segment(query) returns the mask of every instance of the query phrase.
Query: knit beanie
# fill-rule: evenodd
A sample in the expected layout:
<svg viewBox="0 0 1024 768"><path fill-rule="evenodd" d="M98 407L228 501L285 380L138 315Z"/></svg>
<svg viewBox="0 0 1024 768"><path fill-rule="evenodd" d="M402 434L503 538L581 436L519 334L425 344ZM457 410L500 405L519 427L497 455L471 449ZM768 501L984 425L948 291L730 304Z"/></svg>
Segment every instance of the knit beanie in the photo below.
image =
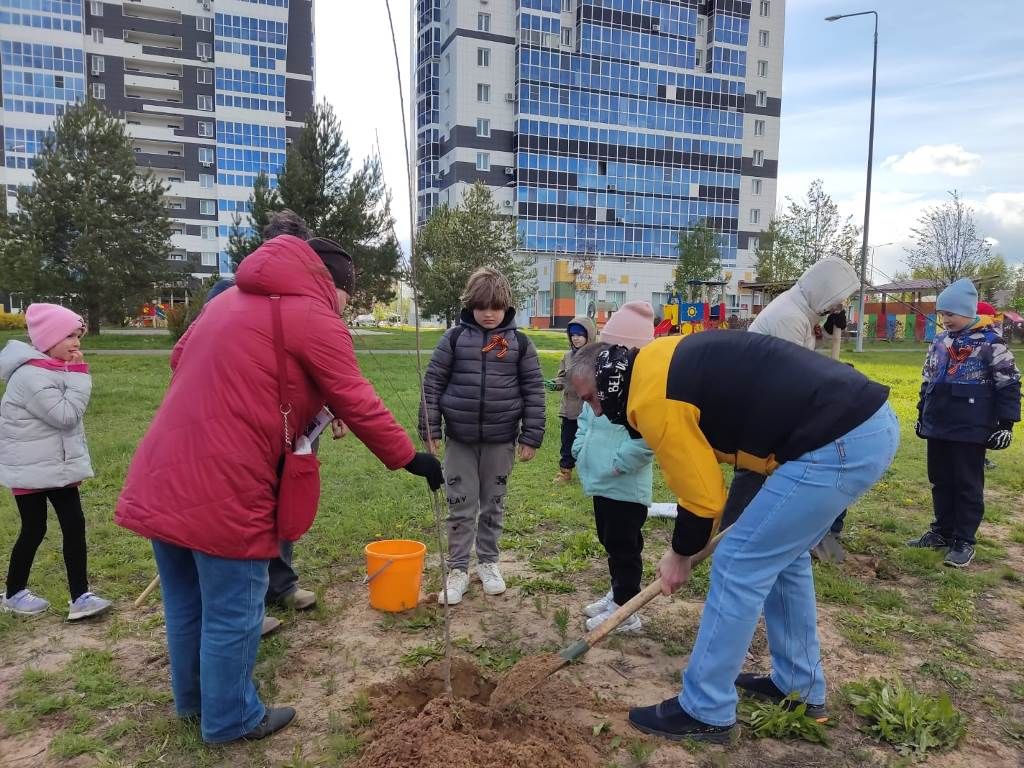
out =
<svg viewBox="0 0 1024 768"><path fill-rule="evenodd" d="M634 301L626 303L612 315L603 328L600 335L600 341L632 348L640 348L652 341L654 337L654 312L652 307L647 301Z"/></svg>
<svg viewBox="0 0 1024 768"><path fill-rule="evenodd" d="M307 241L308 245L317 253L330 273L336 288L342 289L351 296L354 294L355 280L355 270L352 258L339 244L326 238L315 237Z"/></svg>
<svg viewBox="0 0 1024 768"><path fill-rule="evenodd" d="M965 317L972 318L976 317L978 298L977 290L971 280L967 278L961 278L948 286L938 295L936 302L936 310L948 312Z"/></svg>
<svg viewBox="0 0 1024 768"><path fill-rule="evenodd" d="M80 315L60 305L45 303L35 303L29 305L25 313L29 337L32 344L36 349L44 353L51 349L76 330L84 328L84 320Z"/></svg>
<svg viewBox="0 0 1024 768"><path fill-rule="evenodd" d="M996 310L993 305L987 302L978 302L977 307L977 314L980 316L987 316L994 317L996 314Z"/></svg>

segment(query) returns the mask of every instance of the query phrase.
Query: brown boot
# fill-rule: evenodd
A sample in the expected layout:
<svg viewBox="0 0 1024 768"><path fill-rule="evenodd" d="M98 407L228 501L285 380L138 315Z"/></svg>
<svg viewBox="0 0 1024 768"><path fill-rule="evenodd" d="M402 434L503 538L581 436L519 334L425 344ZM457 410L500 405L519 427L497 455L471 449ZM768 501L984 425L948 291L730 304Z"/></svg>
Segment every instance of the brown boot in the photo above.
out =
<svg viewBox="0 0 1024 768"><path fill-rule="evenodd" d="M560 468L553 480L554 483L559 484L565 484L571 482L572 478L572 470L570 469Z"/></svg>

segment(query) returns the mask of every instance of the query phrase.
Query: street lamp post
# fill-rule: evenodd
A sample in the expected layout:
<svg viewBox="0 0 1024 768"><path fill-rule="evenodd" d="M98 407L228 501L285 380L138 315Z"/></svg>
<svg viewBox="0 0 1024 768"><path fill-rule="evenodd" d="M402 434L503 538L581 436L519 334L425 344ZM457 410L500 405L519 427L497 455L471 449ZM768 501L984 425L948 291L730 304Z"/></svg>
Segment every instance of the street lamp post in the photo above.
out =
<svg viewBox="0 0 1024 768"><path fill-rule="evenodd" d="M874 15L874 39L868 151L866 182L866 192L861 261L858 321L859 326L855 346L857 352L863 352L865 304L866 270L868 246L871 193L875 115L876 87L878 42L878 13L873 10L861 12L828 16L825 20L831 22L846 18L868 15Z"/></svg>

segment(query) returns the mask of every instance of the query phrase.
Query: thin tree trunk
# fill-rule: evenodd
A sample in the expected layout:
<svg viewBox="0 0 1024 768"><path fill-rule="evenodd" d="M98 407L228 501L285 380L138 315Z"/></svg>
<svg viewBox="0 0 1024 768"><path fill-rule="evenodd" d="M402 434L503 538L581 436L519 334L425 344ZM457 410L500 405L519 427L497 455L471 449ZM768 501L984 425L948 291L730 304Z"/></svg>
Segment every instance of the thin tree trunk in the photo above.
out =
<svg viewBox="0 0 1024 768"><path fill-rule="evenodd" d="M87 306L87 333L90 335L99 335L100 331L100 309L98 304L90 303Z"/></svg>

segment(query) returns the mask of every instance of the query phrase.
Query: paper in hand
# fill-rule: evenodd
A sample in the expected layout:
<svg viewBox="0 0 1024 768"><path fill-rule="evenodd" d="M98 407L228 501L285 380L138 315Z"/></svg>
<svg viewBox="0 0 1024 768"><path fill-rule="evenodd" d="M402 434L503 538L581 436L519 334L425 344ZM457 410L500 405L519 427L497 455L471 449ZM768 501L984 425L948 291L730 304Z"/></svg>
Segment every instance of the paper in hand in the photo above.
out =
<svg viewBox="0 0 1024 768"><path fill-rule="evenodd" d="M308 440L311 445L331 423L336 417L326 405L318 413L304 431L303 434Z"/></svg>

